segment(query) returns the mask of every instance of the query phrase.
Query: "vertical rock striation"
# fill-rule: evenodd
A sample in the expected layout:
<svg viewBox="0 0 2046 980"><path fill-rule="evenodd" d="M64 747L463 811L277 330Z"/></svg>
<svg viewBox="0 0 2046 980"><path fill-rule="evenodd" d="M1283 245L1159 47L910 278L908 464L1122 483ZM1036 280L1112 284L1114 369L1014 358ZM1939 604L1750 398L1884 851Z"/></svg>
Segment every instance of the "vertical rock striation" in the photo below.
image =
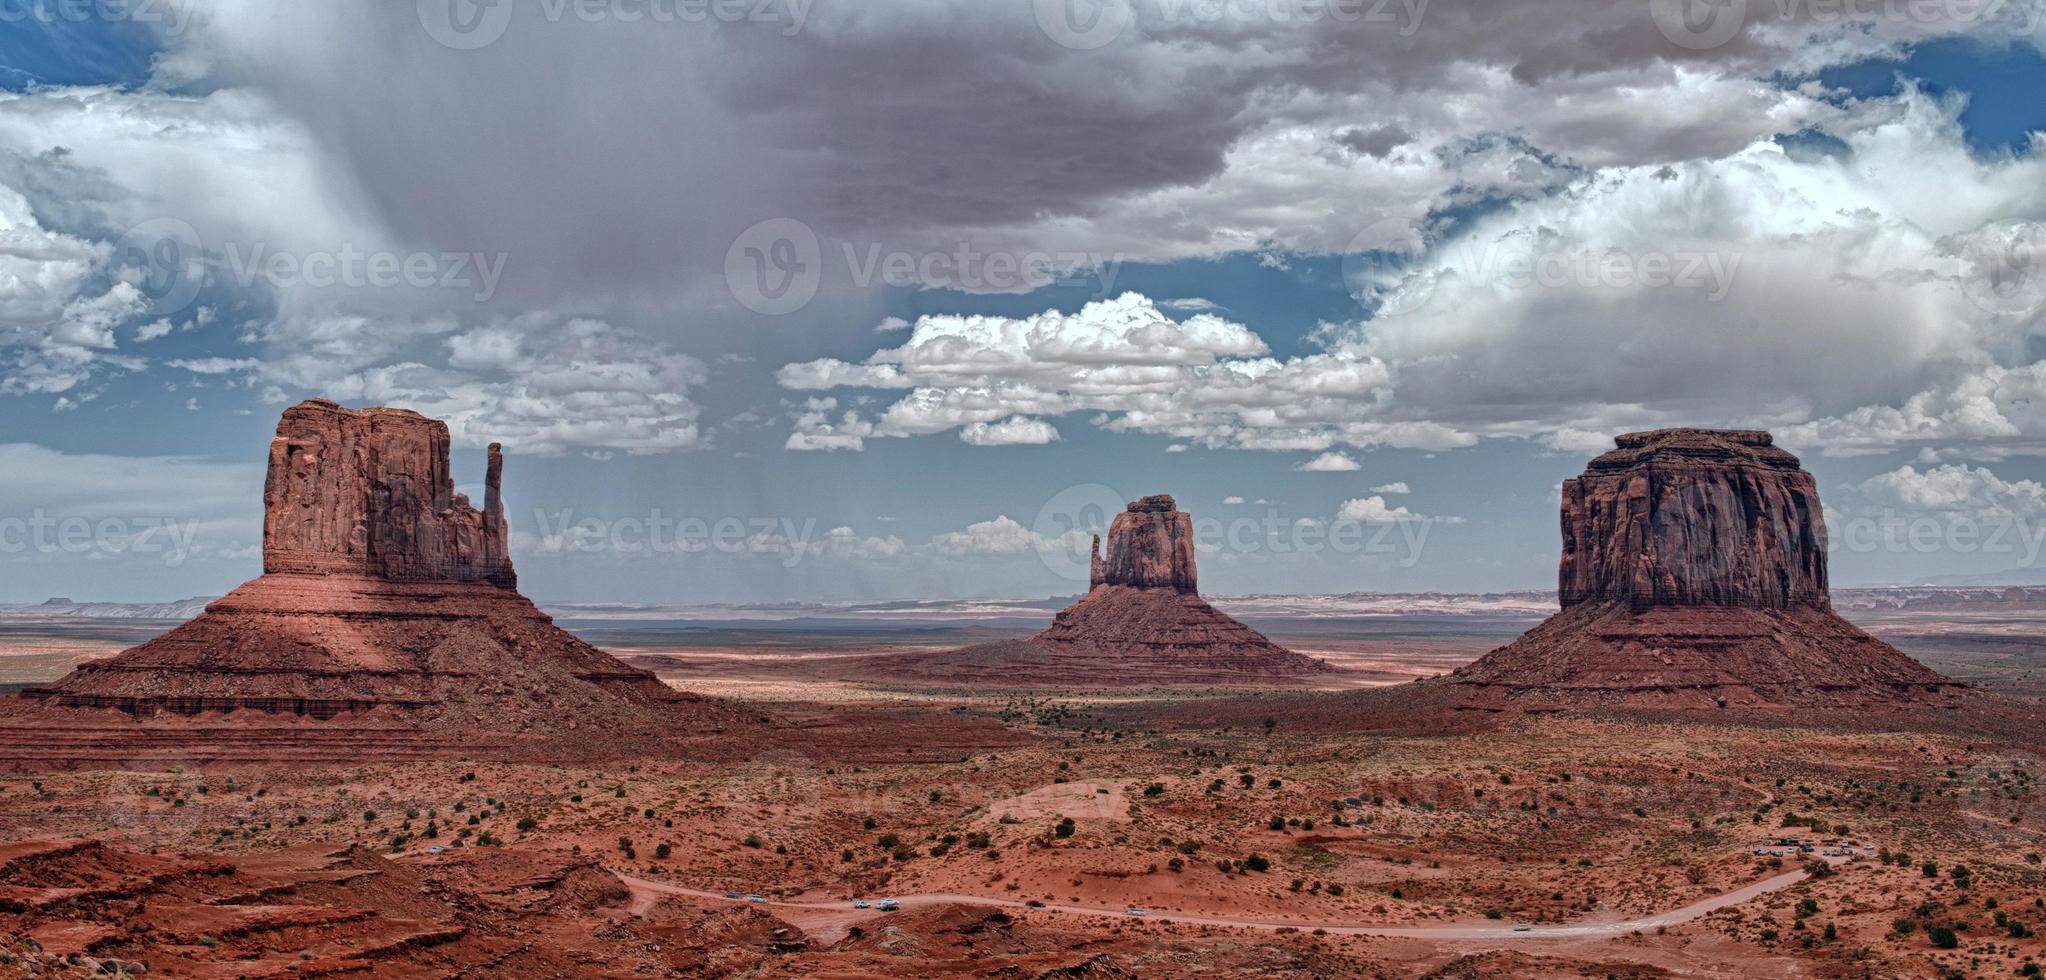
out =
<svg viewBox="0 0 2046 980"><path fill-rule="evenodd" d="M1812 477L1764 431L1679 428L1619 436L1616 449L1593 460L1582 475L1563 483L1558 613L1514 642L1451 675L1448 681L1481 702L1693 707L1855 706L1943 698L1960 687L1833 614L1828 593L1823 514Z"/></svg>
<svg viewBox="0 0 2046 980"><path fill-rule="evenodd" d="M1151 495L1128 504L1126 511L1113 518L1108 531L1108 552L1098 584L1147 588L1164 588L1187 594L1198 593L1191 515L1177 511L1174 499L1168 495Z"/></svg>
<svg viewBox="0 0 2046 980"><path fill-rule="evenodd" d="M1616 449L1593 460L1580 477L1563 482L1561 511L1563 546L1558 583L1563 606L1610 600L1626 602L1634 608L1705 605L1782 609L1799 604L1828 608L1824 524L1815 484L1793 455L1777 447L1766 431L1677 428L1619 436Z"/></svg>
<svg viewBox="0 0 2046 980"><path fill-rule="evenodd" d="M499 445L490 445L484 510L476 510L465 495L455 493L449 462L450 435L446 423L405 410L382 408L351 410L316 399L286 410L270 447L265 492L264 572L309 574L354 573L394 582L483 582L516 589L501 501L502 454Z"/></svg>
<svg viewBox="0 0 2046 980"><path fill-rule="evenodd" d="M131 761L148 758L314 759L475 754L549 738L577 753L616 753L676 734L721 712L563 631L516 590L501 494L502 452L491 445L482 511L452 489L446 424L408 411L383 408L349 410L327 401L310 401L286 410L268 454L263 575L239 587L178 628L112 658L87 662L64 679L23 693L44 714L11 725L0 718L0 751L48 761Z"/></svg>

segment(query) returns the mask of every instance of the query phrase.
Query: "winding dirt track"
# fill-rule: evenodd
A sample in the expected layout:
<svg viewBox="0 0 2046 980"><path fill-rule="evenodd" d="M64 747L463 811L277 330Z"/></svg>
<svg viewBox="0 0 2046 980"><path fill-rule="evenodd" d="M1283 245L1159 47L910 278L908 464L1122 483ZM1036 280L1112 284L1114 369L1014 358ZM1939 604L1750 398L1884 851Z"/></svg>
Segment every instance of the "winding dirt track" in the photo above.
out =
<svg viewBox="0 0 2046 980"><path fill-rule="evenodd" d="M1283 922L1158 912L1145 917L1147 921L1267 930L1285 928L1303 931L1323 930L1328 934L1440 940L1528 940L1600 938L1677 925L1795 884L1807 878L1807 871L1797 869L1667 912L1632 920L1540 926L1520 933L1510 924L1459 924L1407 927L1352 925L1295 921ZM665 894L745 904L745 900L726 898L724 894L665 884L613 871L633 893L632 913L641 915ZM976 895L950 894L912 894L895 896L903 908L950 904L1026 908L1024 901ZM853 910L849 901L821 902L767 901L765 906L842 913L850 922L886 915L874 910ZM1124 910L1047 902L1036 909L1058 913L1129 918Z"/></svg>

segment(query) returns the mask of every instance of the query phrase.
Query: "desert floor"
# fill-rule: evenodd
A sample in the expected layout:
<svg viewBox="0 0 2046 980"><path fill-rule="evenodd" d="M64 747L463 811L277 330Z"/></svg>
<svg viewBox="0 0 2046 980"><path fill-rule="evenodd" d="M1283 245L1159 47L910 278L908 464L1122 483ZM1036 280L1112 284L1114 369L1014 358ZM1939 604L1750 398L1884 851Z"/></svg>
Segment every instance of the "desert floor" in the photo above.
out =
<svg viewBox="0 0 2046 980"><path fill-rule="evenodd" d="M1423 618L1408 623L1253 625L1354 671L1317 693L1172 690L955 691L819 668L841 658L905 656L946 644L946 636L680 636L657 625L592 638L678 684L788 717L828 711L875 718L853 745L765 739L737 763L650 758L602 766L426 762L311 768L159 766L120 771L23 773L0 782L0 971L120 970L138 962L170 975L301 975L359 969L385 974L942 976L2013 976L2046 959L2045 803L2038 788L2046 737L1807 727L1796 717L1716 723L1584 715L1530 717L1443 735L1354 730L1296 721L1287 706L1448 670L1518 632L1512 620L1452 624ZM2042 660L2035 627L2002 613L1942 621L1899 614L1862 622L1935 666L1995 691L2035 692ZM7 679L43 680L79 656L110 654L152 626L102 623L18 625L4 634ZM942 762L899 762L888 720L907 712L1002 736ZM901 910L853 907L890 897Z"/></svg>

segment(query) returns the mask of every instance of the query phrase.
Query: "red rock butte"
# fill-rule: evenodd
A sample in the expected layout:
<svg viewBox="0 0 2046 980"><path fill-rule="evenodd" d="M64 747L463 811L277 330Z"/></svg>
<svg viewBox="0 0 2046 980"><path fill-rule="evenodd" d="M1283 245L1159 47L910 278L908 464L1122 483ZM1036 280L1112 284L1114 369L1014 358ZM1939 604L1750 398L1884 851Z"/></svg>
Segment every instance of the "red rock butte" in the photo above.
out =
<svg viewBox="0 0 2046 980"><path fill-rule="evenodd" d="M998 684L1105 685L1119 686L1254 683L1333 672L1328 663L1284 648L1210 605L1198 596L1192 520L1168 495L1151 495L1131 503L1110 524L1105 556L1098 536L1094 539L1090 592L1056 615L1050 627L1024 640L979 645L921 659L917 673Z"/></svg>
<svg viewBox="0 0 2046 980"><path fill-rule="evenodd" d="M88 662L49 686L30 688L0 722L0 748L26 760L79 763L167 758L358 758L487 754L537 740L573 738L587 744L683 731L723 712L705 700L679 692L563 631L516 589L501 495L502 454L490 445L482 511L453 490L446 423L388 407L353 410L315 399L286 410L271 445L265 491L264 572L170 632L109 659Z"/></svg>
<svg viewBox="0 0 2046 980"><path fill-rule="evenodd" d="M1482 704L1707 707L1760 706L1851 706L1951 699L1961 687L1835 615L1828 594L1823 513L1813 479L1766 431L1675 428L1619 436L1617 448L1591 461L1583 474L1562 484L1559 612L1517 640L1449 676L1466 696Z"/></svg>

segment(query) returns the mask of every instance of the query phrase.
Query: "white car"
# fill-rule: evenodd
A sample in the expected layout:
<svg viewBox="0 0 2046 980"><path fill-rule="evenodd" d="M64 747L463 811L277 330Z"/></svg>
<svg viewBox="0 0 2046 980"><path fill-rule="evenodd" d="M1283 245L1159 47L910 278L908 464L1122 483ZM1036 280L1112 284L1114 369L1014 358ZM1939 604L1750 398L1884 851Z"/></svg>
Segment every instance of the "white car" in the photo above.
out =
<svg viewBox="0 0 2046 980"><path fill-rule="evenodd" d="M758 894L749 894L745 896L745 900L750 903L763 904L767 902L766 896Z"/></svg>
<svg viewBox="0 0 2046 980"><path fill-rule="evenodd" d="M1126 911L1127 915L1135 917L1143 917L1147 915L1146 910L1140 907L1131 906Z"/></svg>
<svg viewBox="0 0 2046 980"><path fill-rule="evenodd" d="M1533 927L1531 924L1525 923L1518 923L1513 928L1513 932L1528 932L1532 931Z"/></svg>
<svg viewBox="0 0 2046 980"><path fill-rule="evenodd" d="M852 906L856 909L870 909L871 903L867 900L863 899L853 900Z"/></svg>
<svg viewBox="0 0 2046 980"><path fill-rule="evenodd" d="M897 911L900 907L899 902L891 898L880 900L876 905L877 909L883 911Z"/></svg>

